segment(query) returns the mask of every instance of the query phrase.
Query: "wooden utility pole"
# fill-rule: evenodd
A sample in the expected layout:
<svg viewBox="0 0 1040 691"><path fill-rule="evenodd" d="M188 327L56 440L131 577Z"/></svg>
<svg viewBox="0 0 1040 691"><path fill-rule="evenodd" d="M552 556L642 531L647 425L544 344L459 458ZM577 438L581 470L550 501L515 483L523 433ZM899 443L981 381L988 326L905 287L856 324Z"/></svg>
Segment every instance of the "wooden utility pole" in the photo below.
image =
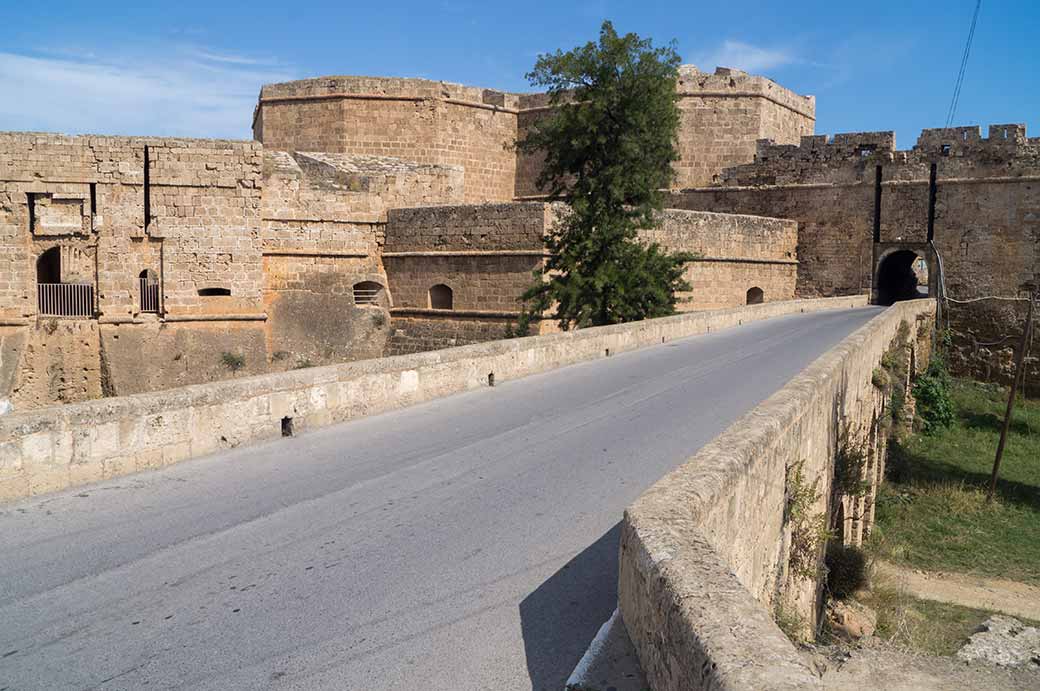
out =
<svg viewBox="0 0 1040 691"><path fill-rule="evenodd" d="M1031 296L1029 303L1026 322L1016 357L1016 367L1011 384L1005 416L1002 427L991 476L988 498L991 502L995 494L1000 465L1005 446L1010 424L1019 381L1022 379L1025 353L1028 346L1033 322L1034 301Z"/></svg>

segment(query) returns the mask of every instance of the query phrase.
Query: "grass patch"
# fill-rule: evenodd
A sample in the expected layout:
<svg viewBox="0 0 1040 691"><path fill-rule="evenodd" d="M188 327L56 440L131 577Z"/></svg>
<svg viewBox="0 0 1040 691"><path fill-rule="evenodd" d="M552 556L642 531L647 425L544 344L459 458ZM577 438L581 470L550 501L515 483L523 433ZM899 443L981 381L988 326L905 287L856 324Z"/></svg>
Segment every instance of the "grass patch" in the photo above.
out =
<svg viewBox="0 0 1040 691"><path fill-rule="evenodd" d="M879 556L894 562L930 571L950 571L1005 578L1040 585L1040 541L1036 527L1040 524L1040 401L1018 401L1001 468L996 502L987 503L985 496L1006 402L1007 388L955 379L950 389L954 415L952 426L913 436L901 443L891 442L887 481L877 498L877 527Z"/></svg>
<svg viewBox="0 0 1040 691"><path fill-rule="evenodd" d="M897 589L877 586L862 602L877 612L877 636L908 652L931 655L952 655L964 645L982 622L992 616L993 612L915 598ZM1026 625L1034 626L1038 624L1025 620Z"/></svg>

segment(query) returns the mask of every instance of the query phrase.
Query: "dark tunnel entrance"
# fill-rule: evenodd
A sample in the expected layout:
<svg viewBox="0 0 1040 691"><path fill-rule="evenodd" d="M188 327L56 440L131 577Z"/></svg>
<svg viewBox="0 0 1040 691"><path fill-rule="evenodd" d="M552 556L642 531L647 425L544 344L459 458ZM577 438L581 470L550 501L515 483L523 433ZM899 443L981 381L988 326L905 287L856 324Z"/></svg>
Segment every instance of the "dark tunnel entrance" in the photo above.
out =
<svg viewBox="0 0 1040 691"><path fill-rule="evenodd" d="M898 250L882 258L877 269L876 280L876 304L888 306L898 301L927 297L928 287L927 264L918 254L910 250Z"/></svg>

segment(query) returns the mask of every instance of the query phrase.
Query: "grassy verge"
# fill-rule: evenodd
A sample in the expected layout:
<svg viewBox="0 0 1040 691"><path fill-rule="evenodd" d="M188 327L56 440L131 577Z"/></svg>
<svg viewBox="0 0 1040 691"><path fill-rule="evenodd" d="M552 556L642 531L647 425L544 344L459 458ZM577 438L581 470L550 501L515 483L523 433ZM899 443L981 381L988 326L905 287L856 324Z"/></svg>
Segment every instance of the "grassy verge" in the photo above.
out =
<svg viewBox="0 0 1040 691"><path fill-rule="evenodd" d="M915 434L901 444L892 443L887 480L878 496L877 509L876 549L882 559L929 571L953 571L1040 584L1040 401L1018 401L1001 468L997 500L989 504L985 496L1006 402L1006 389L958 379L951 392L956 416L953 425L930 434Z"/></svg>
<svg viewBox="0 0 1040 691"><path fill-rule="evenodd" d="M932 655L952 655L964 645L982 622L989 618L993 613L989 611L918 599L896 589L885 587L876 587L861 601L876 611L878 619L876 635L907 652ZM1028 625L1037 626L1036 622L1025 621Z"/></svg>

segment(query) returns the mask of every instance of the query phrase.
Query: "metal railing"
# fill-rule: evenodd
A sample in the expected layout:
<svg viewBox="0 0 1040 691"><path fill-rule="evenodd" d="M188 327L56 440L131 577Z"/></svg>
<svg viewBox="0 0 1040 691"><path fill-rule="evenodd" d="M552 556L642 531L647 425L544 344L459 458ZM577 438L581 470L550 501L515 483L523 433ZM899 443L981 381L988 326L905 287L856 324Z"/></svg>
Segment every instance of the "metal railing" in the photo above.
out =
<svg viewBox="0 0 1040 691"><path fill-rule="evenodd" d="M159 284L152 279L146 278L140 278L140 311L148 313L159 313Z"/></svg>
<svg viewBox="0 0 1040 691"><path fill-rule="evenodd" d="M92 285L88 284L66 283L38 283L38 312L40 316L73 317L92 317L94 313L94 290Z"/></svg>

